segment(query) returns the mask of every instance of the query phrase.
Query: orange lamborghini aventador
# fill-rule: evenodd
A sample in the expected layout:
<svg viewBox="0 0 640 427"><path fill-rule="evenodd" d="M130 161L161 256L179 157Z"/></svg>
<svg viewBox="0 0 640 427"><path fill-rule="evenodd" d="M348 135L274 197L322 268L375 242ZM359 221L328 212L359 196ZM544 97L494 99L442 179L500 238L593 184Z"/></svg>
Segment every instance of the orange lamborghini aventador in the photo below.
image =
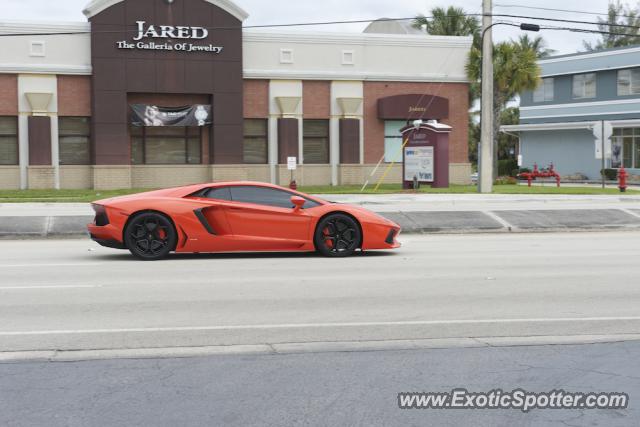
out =
<svg viewBox="0 0 640 427"><path fill-rule="evenodd" d="M334 203L274 185L255 182L219 182L153 191L97 201L93 204L95 219L88 227L92 239L106 247L129 250L134 256L144 260L155 260L163 258L172 251L184 253L275 251L317 251L326 256L341 257L353 254L356 250L387 249L400 247L396 239L400 229L396 223L358 206Z"/></svg>

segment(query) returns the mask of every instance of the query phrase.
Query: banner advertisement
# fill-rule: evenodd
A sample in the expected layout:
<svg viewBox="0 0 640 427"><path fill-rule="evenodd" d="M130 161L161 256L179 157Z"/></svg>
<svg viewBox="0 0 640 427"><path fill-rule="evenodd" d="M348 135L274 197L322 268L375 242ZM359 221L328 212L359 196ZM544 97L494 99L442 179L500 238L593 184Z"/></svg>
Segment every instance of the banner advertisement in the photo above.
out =
<svg viewBox="0 0 640 427"><path fill-rule="evenodd" d="M212 124L211 105L203 105L199 104L195 105L180 107L161 107L153 105L139 104L133 104L131 107L133 111L132 124L136 126L203 126Z"/></svg>

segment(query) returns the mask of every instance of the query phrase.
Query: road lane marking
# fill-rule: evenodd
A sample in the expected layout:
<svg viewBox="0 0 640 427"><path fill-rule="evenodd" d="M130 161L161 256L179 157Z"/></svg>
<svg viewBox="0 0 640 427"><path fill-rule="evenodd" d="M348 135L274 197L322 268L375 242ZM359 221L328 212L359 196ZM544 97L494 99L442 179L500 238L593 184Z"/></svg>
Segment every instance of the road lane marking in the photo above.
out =
<svg viewBox="0 0 640 427"><path fill-rule="evenodd" d="M53 263L49 264L0 264L0 268L22 268L43 267L63 267L86 266L97 266L104 265L107 263Z"/></svg>
<svg viewBox="0 0 640 427"><path fill-rule="evenodd" d="M640 321L640 316L628 316L626 317L595 317L573 318L522 318L504 319L450 320L414 321L366 322L321 323L279 324L249 325L225 325L209 326L175 327L130 328L110 329L64 330L22 331L14 331L0 332L0 336L43 335L86 334L117 333L179 332L185 332L233 330L268 329L286 329L348 327L373 327L396 326L431 326L475 324L525 323L578 322L634 321Z"/></svg>
<svg viewBox="0 0 640 427"><path fill-rule="evenodd" d="M518 227L514 226L505 220L498 214L500 212L487 211L483 211L481 212L493 219L499 223L505 228L509 230L518 230Z"/></svg>
<svg viewBox="0 0 640 427"><path fill-rule="evenodd" d="M102 285L59 285L61 286L55 285L36 285L34 286L4 286L0 287L0 291L3 290L22 290L45 289L63 289L84 288L99 288L104 286Z"/></svg>
<svg viewBox="0 0 640 427"><path fill-rule="evenodd" d="M640 214L634 212L628 209L624 208L620 208L621 211L637 218L640 218Z"/></svg>

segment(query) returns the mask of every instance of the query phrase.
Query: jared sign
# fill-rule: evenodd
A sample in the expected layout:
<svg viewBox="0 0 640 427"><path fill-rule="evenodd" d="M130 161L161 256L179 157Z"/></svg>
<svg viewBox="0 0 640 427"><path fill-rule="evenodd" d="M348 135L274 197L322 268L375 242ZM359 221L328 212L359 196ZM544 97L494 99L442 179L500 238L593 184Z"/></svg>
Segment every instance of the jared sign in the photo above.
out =
<svg viewBox="0 0 640 427"><path fill-rule="evenodd" d="M137 21L137 35L133 38L133 42L123 41L116 42L117 48L122 49L159 50L193 52L210 52L216 54L222 53L223 47L210 44L197 44L189 42L183 42L179 40L201 40L208 37L208 30L203 27L156 25L147 24L146 21ZM153 39L163 39L166 40L157 42Z"/></svg>

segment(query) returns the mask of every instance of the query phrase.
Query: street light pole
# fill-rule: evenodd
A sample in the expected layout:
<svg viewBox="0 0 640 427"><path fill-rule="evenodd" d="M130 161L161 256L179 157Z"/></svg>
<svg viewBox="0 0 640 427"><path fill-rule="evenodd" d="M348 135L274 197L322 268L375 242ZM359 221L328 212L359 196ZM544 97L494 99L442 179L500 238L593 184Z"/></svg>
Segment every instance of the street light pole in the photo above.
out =
<svg viewBox="0 0 640 427"><path fill-rule="evenodd" d="M482 41L481 94L481 125L480 154L478 157L479 172L478 177L478 189L480 193L491 193L493 185L493 59L491 25L492 27L492 4L491 0L483 0L483 18L482 22L483 32Z"/></svg>
<svg viewBox="0 0 640 427"><path fill-rule="evenodd" d="M601 120L601 166L602 186L603 190L606 186L605 179L606 179L605 170L606 166L605 157L605 137L604 124L604 120Z"/></svg>
<svg viewBox="0 0 640 427"><path fill-rule="evenodd" d="M494 152L498 147L494 147L493 122L494 111L493 110L493 50L491 28L497 25L509 25L518 26L510 23L500 22L492 23L491 10L491 0L483 0L483 28L481 36L482 62L480 78L481 80L481 92L480 96L481 112L480 118L481 134L478 161L478 191L481 193L491 193L493 186ZM522 23L518 27L524 31L530 31L537 32L541 29L538 24ZM488 75L491 78L483 78Z"/></svg>

